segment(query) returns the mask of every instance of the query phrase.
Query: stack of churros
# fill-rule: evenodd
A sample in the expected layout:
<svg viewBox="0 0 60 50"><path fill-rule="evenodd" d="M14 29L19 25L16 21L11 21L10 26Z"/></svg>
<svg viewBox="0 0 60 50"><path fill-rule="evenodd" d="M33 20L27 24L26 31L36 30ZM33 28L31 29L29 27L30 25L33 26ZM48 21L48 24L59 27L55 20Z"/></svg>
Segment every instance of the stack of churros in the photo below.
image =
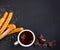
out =
<svg viewBox="0 0 60 50"><path fill-rule="evenodd" d="M11 18L12 20L13 12L6 12L8 11L4 12L4 13L2 17L1 19L0 17L0 40L7 36L8 35L18 32L22 31L23 30L25 29L22 27L18 28L17 29L15 24L10 24Z"/></svg>

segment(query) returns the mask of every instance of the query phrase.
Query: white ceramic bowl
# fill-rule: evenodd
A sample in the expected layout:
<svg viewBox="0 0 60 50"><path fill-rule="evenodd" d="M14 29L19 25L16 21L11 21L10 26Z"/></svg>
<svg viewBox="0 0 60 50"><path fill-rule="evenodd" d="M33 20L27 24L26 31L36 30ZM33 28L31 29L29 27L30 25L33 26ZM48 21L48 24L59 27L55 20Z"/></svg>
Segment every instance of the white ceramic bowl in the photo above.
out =
<svg viewBox="0 0 60 50"><path fill-rule="evenodd" d="M35 34L30 30L26 29L24 30L23 30L19 33L17 38L17 42L14 43L14 45L17 45L19 42L20 45L24 47L28 47L32 45L34 43L35 39ZM28 31L32 33L33 37L33 40L30 44L26 45L25 45L21 43L19 38L22 32L25 32L23 31Z"/></svg>

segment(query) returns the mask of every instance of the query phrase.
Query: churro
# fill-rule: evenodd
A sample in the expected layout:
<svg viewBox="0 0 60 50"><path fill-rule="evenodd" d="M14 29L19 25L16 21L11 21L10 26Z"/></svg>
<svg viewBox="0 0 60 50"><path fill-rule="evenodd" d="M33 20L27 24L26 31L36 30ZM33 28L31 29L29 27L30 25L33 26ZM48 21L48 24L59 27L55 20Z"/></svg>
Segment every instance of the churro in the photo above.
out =
<svg viewBox="0 0 60 50"><path fill-rule="evenodd" d="M13 12L10 12L5 22L0 30L0 34L2 34L7 27L9 23L10 22L13 15Z"/></svg>
<svg viewBox="0 0 60 50"><path fill-rule="evenodd" d="M19 28L17 28L11 31L9 34L15 34L13 33L19 32L25 29L22 27Z"/></svg>
<svg viewBox="0 0 60 50"><path fill-rule="evenodd" d="M8 35L10 34L8 33L17 27L13 24L8 25L11 27L8 27L4 33L0 35L0 40L7 36Z"/></svg>
<svg viewBox="0 0 60 50"><path fill-rule="evenodd" d="M1 27L5 21L7 17L8 13L7 11L6 11L3 16L0 20L0 29Z"/></svg>

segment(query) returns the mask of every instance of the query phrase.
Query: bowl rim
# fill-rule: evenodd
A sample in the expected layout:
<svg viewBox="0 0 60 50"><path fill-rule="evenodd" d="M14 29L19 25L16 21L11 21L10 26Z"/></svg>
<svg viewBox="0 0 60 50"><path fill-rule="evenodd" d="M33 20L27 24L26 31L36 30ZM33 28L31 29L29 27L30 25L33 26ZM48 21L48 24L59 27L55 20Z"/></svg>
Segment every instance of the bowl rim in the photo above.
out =
<svg viewBox="0 0 60 50"><path fill-rule="evenodd" d="M33 44L35 41L35 35L31 30L27 29L24 29L26 30L22 30L18 35L18 39L17 37L18 41L18 42L21 46L25 47L29 47L29 46L33 45ZM21 43L19 38L22 32L25 32L23 31L28 31L32 33L33 37L33 40L30 44L26 45L25 45Z"/></svg>

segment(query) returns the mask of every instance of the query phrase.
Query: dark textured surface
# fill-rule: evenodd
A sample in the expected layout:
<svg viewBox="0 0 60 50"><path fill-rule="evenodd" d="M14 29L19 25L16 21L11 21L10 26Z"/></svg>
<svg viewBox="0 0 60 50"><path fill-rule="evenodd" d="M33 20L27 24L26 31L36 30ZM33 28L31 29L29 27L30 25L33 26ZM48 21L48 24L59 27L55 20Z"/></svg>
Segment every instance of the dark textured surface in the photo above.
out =
<svg viewBox="0 0 60 50"><path fill-rule="evenodd" d="M11 23L15 23L17 26L18 27L23 26L23 27L31 30L35 33L36 37L37 35L42 33L45 37L47 40L48 41L52 40L56 40L57 42L56 41L56 46L52 48L48 48L38 47L33 47L33 46L26 48L20 46L20 45L15 46L12 44L16 41L16 37L18 33L13 35L11 35L7 37L0 41L0 50L14 50L12 49L17 50L60 50L59 46L60 48L60 42L59 44L60 40L59 37L60 39L60 1L56 0L52 1L54 0L0 0L0 18L1 16L3 13L3 12L7 10L8 11L13 11L14 13L14 15L12 19Z"/></svg>

